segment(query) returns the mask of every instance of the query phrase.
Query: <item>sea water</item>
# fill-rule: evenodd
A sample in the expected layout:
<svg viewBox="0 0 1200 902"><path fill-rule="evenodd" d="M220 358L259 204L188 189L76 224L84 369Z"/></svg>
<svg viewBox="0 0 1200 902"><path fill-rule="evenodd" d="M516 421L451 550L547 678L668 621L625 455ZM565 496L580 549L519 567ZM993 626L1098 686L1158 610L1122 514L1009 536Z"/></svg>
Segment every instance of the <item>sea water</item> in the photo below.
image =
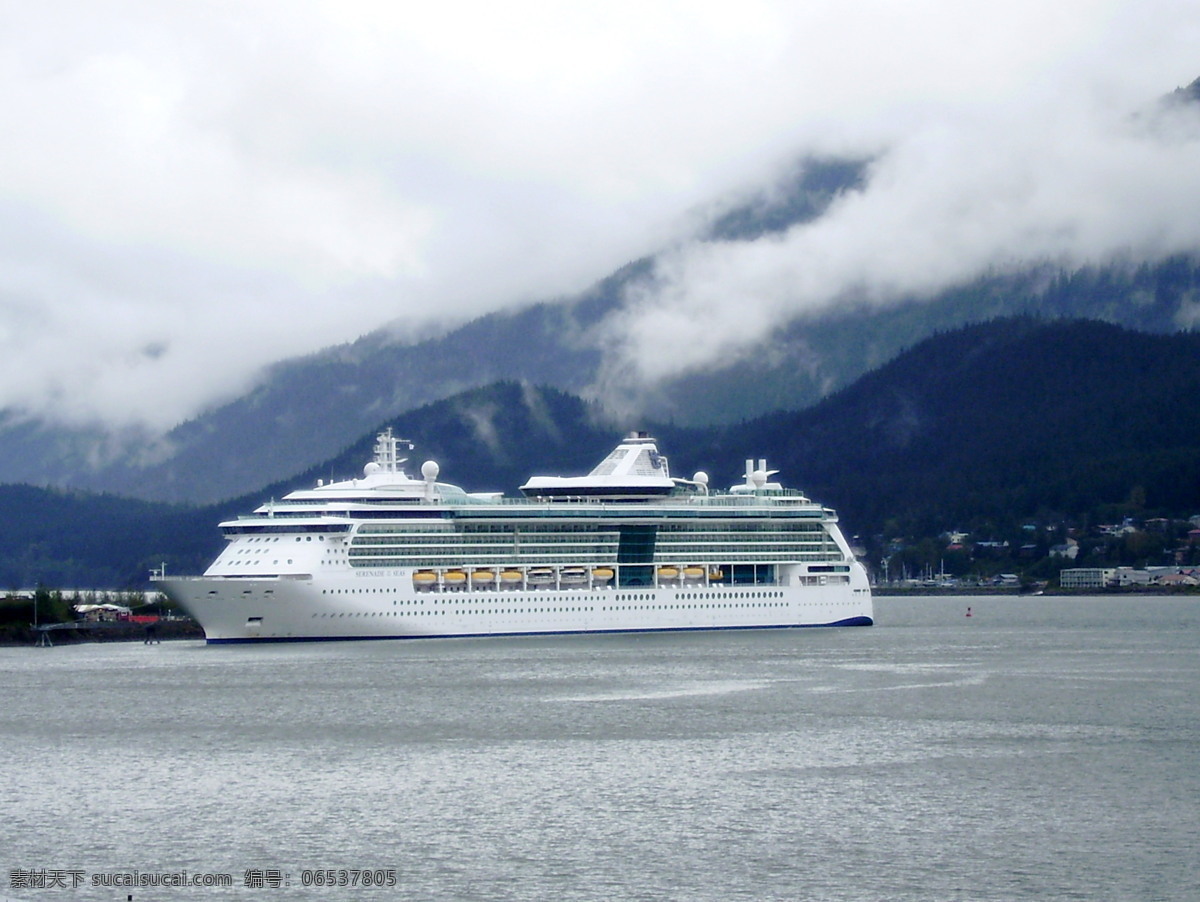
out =
<svg viewBox="0 0 1200 902"><path fill-rule="evenodd" d="M877 598L877 626L865 628L209 647L195 641L0 648L0 859L5 897L23 900L311 899L1048 900L1200 900L1200 598ZM162 887L162 881L228 884Z"/></svg>

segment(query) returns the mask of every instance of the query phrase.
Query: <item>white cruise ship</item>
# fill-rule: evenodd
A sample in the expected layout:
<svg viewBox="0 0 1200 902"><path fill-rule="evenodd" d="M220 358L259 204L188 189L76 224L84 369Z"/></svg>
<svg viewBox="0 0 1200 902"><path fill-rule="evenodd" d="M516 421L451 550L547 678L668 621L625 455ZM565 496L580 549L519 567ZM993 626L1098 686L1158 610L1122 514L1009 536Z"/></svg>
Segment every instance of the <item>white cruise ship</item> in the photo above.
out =
<svg viewBox="0 0 1200 902"><path fill-rule="evenodd" d="M400 449L411 447L387 431L381 434L362 478L315 485L220 525L228 544L202 577L154 575L157 585L201 622L209 643L406 638L871 625L874 611L867 576L839 530L836 513L773 481L764 461L747 461L744 481L725 492L710 492L704 472L689 480L674 478L653 437L632 433L586 477L533 477L521 488L525 498L507 499L496 493L472 493L438 480L439 465L425 461L417 478L406 475Z"/></svg>

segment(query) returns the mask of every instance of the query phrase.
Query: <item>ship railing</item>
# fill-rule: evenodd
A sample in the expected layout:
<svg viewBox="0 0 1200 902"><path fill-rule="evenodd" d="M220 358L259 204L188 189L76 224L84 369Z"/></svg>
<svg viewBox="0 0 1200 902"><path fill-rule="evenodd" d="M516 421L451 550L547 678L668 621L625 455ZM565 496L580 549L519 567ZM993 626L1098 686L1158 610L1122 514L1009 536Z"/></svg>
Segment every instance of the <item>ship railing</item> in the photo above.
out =
<svg viewBox="0 0 1200 902"><path fill-rule="evenodd" d="M814 503L802 491L794 489L763 489L752 492L738 492L734 493L719 491L703 494L686 490L682 491L676 490L664 495L649 495L637 500L617 500L594 495L555 495L553 499L542 497L501 497L492 502L504 505L542 505L569 502L573 505L613 506L623 510L635 510L640 506L656 507L660 505L743 506L759 503L772 503L779 499L785 499L789 501Z"/></svg>
<svg viewBox="0 0 1200 902"><path fill-rule="evenodd" d="M834 515L833 511L813 502L801 493L786 489L784 495L765 496L745 494L655 498L642 502L623 502L584 496L556 499L552 502L533 498L505 498L496 503L476 508L472 505L456 505L457 511L486 513L488 508L502 507L510 514L526 510L530 516L545 517L599 516L610 517L692 517L699 511L712 510L728 516L739 517L760 516L769 511L772 516L783 516L820 518Z"/></svg>
<svg viewBox="0 0 1200 902"><path fill-rule="evenodd" d="M640 500L618 500L592 496L559 496L552 500L534 497L502 497L484 500L461 497L440 500L440 506L461 511L485 511L496 508L521 509L547 516L594 515L613 515L636 516L640 509L653 510L655 516L686 515L693 510L718 509L733 515L750 516L764 510L814 516L832 515L833 511L823 508L799 491L791 489L765 490L753 492L699 494L687 493L653 496ZM425 505L412 499L362 498L349 502L332 502L325 500L291 500L280 502L269 508L237 515L237 520L307 518L316 516L338 519L356 519L356 510L393 508L406 509Z"/></svg>
<svg viewBox="0 0 1200 902"><path fill-rule="evenodd" d="M752 492L731 492L717 491L706 494L677 490L665 495L648 495L641 499L617 500L594 495L557 495L552 499L537 497L500 496L490 495L486 498L469 495L444 497L438 501L445 506L464 507L503 505L512 506L538 506L568 502L574 505L601 506L615 506L623 510L635 509L643 504L649 506L687 504L710 506L742 506L779 499L802 502L811 500L801 491L794 489L764 489ZM421 500L412 498L361 497L352 499L289 499L275 502L272 509L277 516L297 508L317 508L339 512L340 507L381 506L412 506Z"/></svg>

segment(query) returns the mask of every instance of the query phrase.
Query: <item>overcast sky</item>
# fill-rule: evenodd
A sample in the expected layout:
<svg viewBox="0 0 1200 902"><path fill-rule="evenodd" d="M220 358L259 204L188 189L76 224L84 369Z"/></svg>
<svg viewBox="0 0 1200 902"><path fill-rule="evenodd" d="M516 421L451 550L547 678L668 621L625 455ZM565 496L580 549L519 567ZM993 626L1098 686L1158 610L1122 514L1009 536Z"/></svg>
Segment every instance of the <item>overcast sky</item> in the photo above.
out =
<svg viewBox="0 0 1200 902"><path fill-rule="evenodd" d="M582 290L627 261L668 248L653 287L642 292L615 337L631 371L654 379L746 346L795 312L833 305L852 288L882 304L1023 259L1089 261L1115 253L1151 258L1200 245L1200 127L1181 116L1140 116L1159 96L1200 76L1200 7L1192 0L1015 0L1006 4L945 0L538 3L268 2L0 2L0 406L81 424L94 417L165 428L246 387L264 363L350 340L393 320L426 330L486 312ZM767 186L799 158L815 154L875 157L869 190L845 199L817 224L757 242L714 244L691 241L702 215ZM674 355L639 338L678 334Z"/></svg>

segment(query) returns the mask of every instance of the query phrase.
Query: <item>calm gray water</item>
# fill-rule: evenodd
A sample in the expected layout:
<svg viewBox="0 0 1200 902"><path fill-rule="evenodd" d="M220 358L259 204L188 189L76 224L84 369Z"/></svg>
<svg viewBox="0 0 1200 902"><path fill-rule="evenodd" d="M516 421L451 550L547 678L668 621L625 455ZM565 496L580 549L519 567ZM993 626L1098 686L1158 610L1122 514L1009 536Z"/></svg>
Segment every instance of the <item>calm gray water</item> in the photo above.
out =
<svg viewBox="0 0 1200 902"><path fill-rule="evenodd" d="M0 852L5 896L22 900L417 899L1196 900L1200 892L1200 599L975 598L877 599L878 626L860 629L219 647L187 642L0 649ZM233 888L116 888L90 885L99 876L136 871L232 874ZM397 886L381 889L303 886L302 874L315 869L393 869ZM74 870L86 882L77 889L12 887L13 871Z"/></svg>

